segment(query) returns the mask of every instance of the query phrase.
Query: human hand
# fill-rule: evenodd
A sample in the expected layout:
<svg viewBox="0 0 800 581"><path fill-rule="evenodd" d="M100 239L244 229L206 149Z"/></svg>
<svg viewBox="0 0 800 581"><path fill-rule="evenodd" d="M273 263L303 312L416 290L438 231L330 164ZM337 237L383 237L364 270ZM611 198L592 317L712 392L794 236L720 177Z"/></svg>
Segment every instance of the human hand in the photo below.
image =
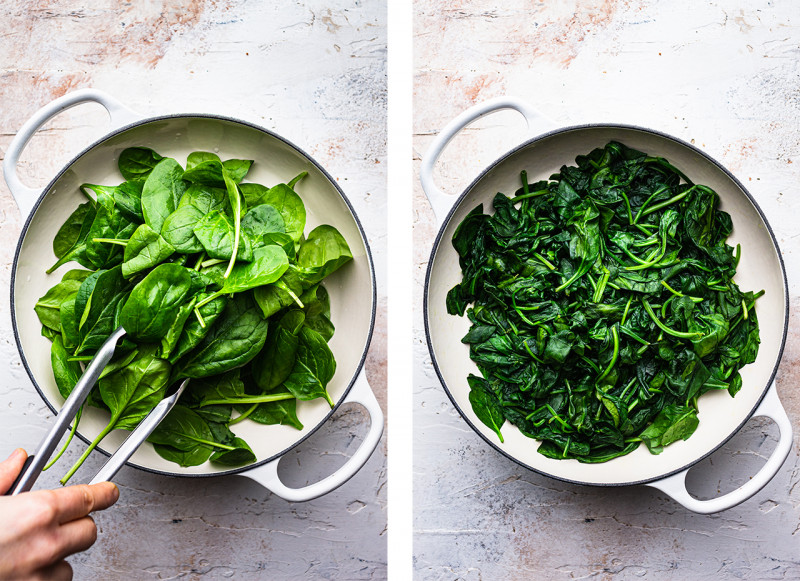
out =
<svg viewBox="0 0 800 581"><path fill-rule="evenodd" d="M94 543L97 537L96 525L88 513L107 508L115 503L119 496L119 490L113 483L105 482L93 485L76 485L54 490L41 490L23 493L16 496L0 496L0 580L72 580L72 567L64 560L67 556L86 550ZM27 455L24 450L18 449L6 460L0 464L0 495L9 490L22 468Z"/></svg>

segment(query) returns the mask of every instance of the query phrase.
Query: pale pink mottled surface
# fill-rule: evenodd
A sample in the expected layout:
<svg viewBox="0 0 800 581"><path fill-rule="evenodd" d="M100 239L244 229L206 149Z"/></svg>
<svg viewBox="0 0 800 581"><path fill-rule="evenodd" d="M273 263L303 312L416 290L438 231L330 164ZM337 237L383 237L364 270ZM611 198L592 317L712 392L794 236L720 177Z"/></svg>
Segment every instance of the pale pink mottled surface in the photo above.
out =
<svg viewBox="0 0 800 581"><path fill-rule="evenodd" d="M4 154L13 135L38 108L73 89L91 87L105 91L144 115L195 112L217 113L248 120L279 133L308 152L337 179L361 218L373 251L379 285L377 322L366 366L368 379L379 400L385 405L386 369L385 287L386 31L385 4L375 1L264 3L236 0L125 2L102 0L84 2L10 0L0 7L3 30L0 42L0 154ZM97 517L101 540L90 551L71 559L77 579L259 578L264 579L386 579L386 452L385 438L362 471L337 491L309 503L288 503L242 478L176 480L125 469L118 476L122 495L117 507ZM11 330L8 295L11 264L22 222L8 189L0 182L0 285L5 296L0 302L0 347L3 381L0 387L0 456L19 446L32 450L53 420L35 391L21 365ZM32 139L19 164L20 176L27 185L43 187L72 156L106 132L107 117L98 105L85 105L60 114ZM352 454L366 430L364 415L357 406L347 406L305 444L285 457L280 472L290 485L299 486L326 476ZM103 457L91 455L84 468L86 476L99 469ZM84 445L75 441L64 463L75 460ZM44 474L40 486L55 486L60 474Z"/></svg>
<svg viewBox="0 0 800 581"><path fill-rule="evenodd" d="M800 579L800 461L798 455L800 412L797 316L800 278L796 256L800 136L797 125L800 25L794 5L787 2L724 2L586 1L540 2L517 0L505 2L415 1L415 159L420 159L438 130L470 105L505 94L523 97L559 125L599 122L631 123L657 129L691 142L722 162L743 181L768 216L786 260L792 308L789 337L777 380L779 393L795 427L795 444L785 465L765 489L740 506L713 516L693 515L664 495L648 488L600 489L564 484L522 469L493 450L472 432L446 397L434 373L423 334L421 310L416 311L415 358L415 571L420 580L713 579ZM459 193L491 161L523 140L524 130L516 113L505 112L481 120L454 140L437 167L437 182L446 192ZM688 475L690 490L706 498L739 486L755 472L774 446L777 430L767 420L753 420L721 450ZM415 298L420 305L425 271L437 224L419 185L414 194Z"/></svg>

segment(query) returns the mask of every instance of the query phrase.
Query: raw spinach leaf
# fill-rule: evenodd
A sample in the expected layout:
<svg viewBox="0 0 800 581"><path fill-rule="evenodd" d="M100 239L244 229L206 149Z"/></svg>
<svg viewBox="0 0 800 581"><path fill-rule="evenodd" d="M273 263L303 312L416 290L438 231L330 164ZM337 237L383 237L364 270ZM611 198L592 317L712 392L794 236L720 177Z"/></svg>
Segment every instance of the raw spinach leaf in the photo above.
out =
<svg viewBox="0 0 800 581"><path fill-rule="evenodd" d="M122 268L122 273L125 278L129 278L135 274L158 265L163 262L175 252L175 248L147 224L142 224L134 231L125 247Z"/></svg>
<svg viewBox="0 0 800 581"><path fill-rule="evenodd" d="M253 241L259 241L259 245L264 244L264 235L274 233L285 234L285 228L283 219L280 213L273 207L267 204L263 204L255 207L250 208L242 219L241 227L243 233L248 235Z"/></svg>
<svg viewBox="0 0 800 581"><path fill-rule="evenodd" d="M118 166L121 173L126 180L145 180L162 158L159 154L151 149L143 147L131 147L122 151L118 160Z"/></svg>
<svg viewBox="0 0 800 581"><path fill-rule="evenodd" d="M303 327L300 331L295 363L290 374L283 383L284 387L298 399L303 401L315 399L319 397L324 397L332 408L334 404L327 391L326 386L335 373L336 363L332 353L324 338L315 331L307 327Z"/></svg>
<svg viewBox="0 0 800 581"><path fill-rule="evenodd" d="M120 313L120 321L123 327L133 339L144 342L160 341L167 333L179 315L192 285L192 280L187 268L178 265L167 263L156 267L133 288Z"/></svg>
<svg viewBox="0 0 800 581"><path fill-rule="evenodd" d="M188 185L182 178L184 173L183 169L177 161L171 158L163 158L153 169L145 181L142 192L141 201L145 223L155 231L160 232L166 219L176 208Z"/></svg>
<svg viewBox="0 0 800 581"><path fill-rule="evenodd" d="M129 283L122 277L121 266L117 266L108 270L98 271L98 275L91 286L91 292L80 317L78 330L79 342L75 351L76 355L99 348L110 334L114 332L117 306L125 295ZM93 275L89 275L80 288L76 296L76 316L79 311L79 302L82 298L82 292L86 290L85 284L93 279Z"/></svg>
<svg viewBox="0 0 800 581"><path fill-rule="evenodd" d="M185 323L176 346L169 356L169 360L173 365L182 357L199 344L214 326L217 320L222 314L230 300L225 296L218 296L196 308L196 315L191 315ZM199 303L209 294L200 294L197 298Z"/></svg>
<svg viewBox="0 0 800 581"><path fill-rule="evenodd" d="M266 392L273 390L282 384L289 376L293 370L300 341L299 336L305 320L305 315L302 310L294 309L285 313L277 323L270 328L267 341L261 352L256 356L251 365L253 379L260 389Z"/></svg>
<svg viewBox="0 0 800 581"><path fill-rule="evenodd" d="M128 239L136 229L137 224L131 222L113 207L108 209L98 204L96 214L86 240L86 257L95 268L107 268L120 262L121 248L115 241Z"/></svg>
<svg viewBox="0 0 800 581"><path fill-rule="evenodd" d="M201 184L191 184L186 190L178 205L178 209L188 205L192 206L198 210L204 215L214 210L224 211L227 203L227 191L223 188L213 187Z"/></svg>
<svg viewBox="0 0 800 581"><path fill-rule="evenodd" d="M58 261L48 272L72 260L91 270L70 270L34 307L43 324L42 335L51 341L52 370L63 395L73 388L84 363L115 329L123 326L128 333L118 344L115 353L86 402L109 412L111 420L63 479L65 483L108 432L116 428L131 429L161 400L169 383L189 376L194 380L173 414L161 426L152 443L159 454L186 467L208 461L231 466L257 461L254 452L229 427L248 418L260 423L304 427L297 416L296 395L304 399L323 397L332 405L326 389L336 365L326 341L333 335L328 297L318 282L350 259L349 247L334 228L321 226L304 239L305 207L293 188L307 173L270 189L259 184L241 184L253 161L236 159L222 160L213 152L193 152L187 158L185 172L178 161L141 146L122 150L118 163L125 181L116 186L82 184L78 190L88 199L63 223L52 244ZM722 382L707 381L700 387L719 389ZM280 313L271 329L266 316ZM252 377L256 366L262 386ZM735 379L723 385L736 390ZM248 365L261 352L258 364ZM233 408L240 414L231 420Z"/></svg>
<svg viewBox="0 0 800 581"><path fill-rule="evenodd" d="M253 451L245 441L239 437L235 437L225 444L232 449L218 449L212 456L210 461L227 466L237 466L250 464L256 462L257 458Z"/></svg>
<svg viewBox="0 0 800 581"><path fill-rule="evenodd" d="M86 202L79 205L67 219L56 234L53 240L53 250L56 257L60 259L73 249L77 243L86 237L88 230L94 218L95 208L93 202Z"/></svg>
<svg viewBox="0 0 800 581"><path fill-rule="evenodd" d="M66 221L54 238L53 249L58 259L56 263L47 270L48 275L64 264L74 261L87 268L95 268L86 255L86 240L96 214L96 209L93 202L87 202L80 205ZM82 219L79 230L76 223Z"/></svg>
<svg viewBox="0 0 800 581"><path fill-rule="evenodd" d="M189 154L187 158L186 169L188 171L205 162L211 161L222 162L216 153L201 151L197 151Z"/></svg>
<svg viewBox="0 0 800 581"><path fill-rule="evenodd" d="M203 219L205 214L192 205L184 205L178 207L175 211L166 218L162 227L161 236L178 252L189 254L203 251L204 247L195 235L193 230L196 224Z"/></svg>
<svg viewBox="0 0 800 581"><path fill-rule="evenodd" d="M114 201L119 212L129 220L140 224L144 222L144 218L141 199L144 182L137 180L133 180L124 182L115 188L113 194Z"/></svg>
<svg viewBox="0 0 800 581"><path fill-rule="evenodd" d="M66 399L74 388L81 376L83 372L79 363L75 361L70 361L70 356L65 347L60 336L56 335L51 346L51 362L54 376L57 387L62 397Z"/></svg>
<svg viewBox="0 0 800 581"><path fill-rule="evenodd" d="M198 303L200 306L220 295L238 293L260 286L269 284L277 281L289 266L288 259L282 249L277 246L272 245L258 248L253 253L253 258L252 262L238 264L231 270L230 275L225 280L221 289Z"/></svg>
<svg viewBox="0 0 800 581"><path fill-rule="evenodd" d="M47 291L36 303L34 309L38 316L41 323L45 326L59 332L61 331L61 319L60 310L62 306L66 301L70 300L74 301L78 291L84 281L88 275L90 271L77 270L73 270L66 273L60 282Z"/></svg>
<svg viewBox="0 0 800 581"><path fill-rule="evenodd" d="M238 294L229 303L218 322L188 356L178 362L176 380L185 377L198 378L218 374L245 365L261 350L266 339L268 324L261 316L257 306L248 294Z"/></svg>
<svg viewBox="0 0 800 581"><path fill-rule="evenodd" d="M209 257L222 260L227 260L231 259L234 247L234 238L235 232L234 225L225 213L218 210L213 210L204 216L193 228L193 232L205 250ZM253 256L252 242L248 236L241 236L240 243L237 248L237 259L245 261L251 261Z"/></svg>
<svg viewBox="0 0 800 581"><path fill-rule="evenodd" d="M352 255L346 241L336 228L328 225L323 225L313 229L304 243L300 247L297 258L298 264L302 269L306 279L312 284L317 283L337 270L352 259Z"/></svg>
<svg viewBox="0 0 800 581"><path fill-rule="evenodd" d="M284 221L285 232L298 244L303 236L306 221L306 211L302 200L292 188L285 184L279 184L271 188L266 188L258 184L240 184L240 188L249 208L264 204L274 207L281 215Z"/></svg>
<svg viewBox="0 0 800 581"><path fill-rule="evenodd" d="M292 398L283 400L258 404L256 408L247 416L250 420L267 425L288 425L294 427L299 430L303 430L303 425L297 417L296 406L297 399Z"/></svg>
<svg viewBox="0 0 800 581"><path fill-rule="evenodd" d="M207 422L196 413L187 407L177 404L153 432L147 440L156 445L155 449L158 453L169 460L175 461L184 467L200 465L207 461L214 451L213 435Z"/></svg>
<svg viewBox="0 0 800 581"><path fill-rule="evenodd" d="M159 356L164 359L168 359L175 348L183 331L184 326L189 317L193 314L196 298L192 298L190 302L185 303L181 305L175 318L165 334L161 339L161 349Z"/></svg>

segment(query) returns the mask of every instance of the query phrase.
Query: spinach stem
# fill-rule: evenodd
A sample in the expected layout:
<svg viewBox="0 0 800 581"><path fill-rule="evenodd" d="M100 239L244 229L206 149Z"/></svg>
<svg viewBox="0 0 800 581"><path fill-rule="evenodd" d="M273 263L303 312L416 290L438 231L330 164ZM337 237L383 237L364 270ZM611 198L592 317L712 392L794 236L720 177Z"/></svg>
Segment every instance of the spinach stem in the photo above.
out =
<svg viewBox="0 0 800 581"><path fill-rule="evenodd" d="M279 394L274 394L258 396L249 396L233 398L224 398L213 400L205 400L201 403L203 407L210 405L218 405L256 403L262 403L293 399L295 396L289 393L281 393Z"/></svg>
<svg viewBox="0 0 800 581"><path fill-rule="evenodd" d="M287 184L289 188L294 189L294 186L300 181L308 175L308 171L303 171L294 178Z"/></svg>
<svg viewBox="0 0 800 581"><path fill-rule="evenodd" d="M122 239L95 238L92 238L93 242L98 243L103 243L114 244L126 247L128 243L128 240Z"/></svg>
<svg viewBox="0 0 800 581"><path fill-rule="evenodd" d="M212 266L226 262L224 260L216 259L210 259L202 262L201 265L202 268L206 268Z"/></svg>
<svg viewBox="0 0 800 581"><path fill-rule="evenodd" d="M660 246L660 253L657 248L647 257L647 262L634 266L626 267L626 270L633 271L645 269L658 263L663 257L666 252L667 242L667 230L665 227L662 232L662 243Z"/></svg>
<svg viewBox="0 0 800 581"><path fill-rule="evenodd" d="M626 206L627 214L629 222L631 225L634 223L630 202L628 197L624 191L620 191L621 194L625 202Z"/></svg>
<svg viewBox="0 0 800 581"><path fill-rule="evenodd" d="M80 457L60 481L60 482L64 486L84 462L89 455L105 436L113 430L118 418L113 416L107 425L91 443Z"/></svg>
<svg viewBox="0 0 800 581"><path fill-rule="evenodd" d="M573 432L573 427L563 420L553 408L549 404L545 404L546 407L550 412L552 416L550 421L556 420L560 423L566 432Z"/></svg>
<svg viewBox="0 0 800 581"><path fill-rule="evenodd" d="M646 216L661 209L674 203L684 198L692 191L697 187L693 186L683 192L665 201L655 205L648 209L644 214Z"/></svg>
<svg viewBox="0 0 800 581"><path fill-rule="evenodd" d="M628 300L625 307L621 321L620 325L623 326L625 322L633 297L633 295L631 295Z"/></svg>
<svg viewBox="0 0 800 581"><path fill-rule="evenodd" d="M676 296L681 297L685 296L680 292L672 288L666 281L662 280L660 282L661 286L662 285L668 290Z"/></svg>
<svg viewBox="0 0 800 581"><path fill-rule="evenodd" d="M636 224L641 216L643 211L648 205L652 199L665 190L669 186L663 186L657 190L650 195L647 199L640 207L632 223Z"/></svg>
<svg viewBox="0 0 800 581"><path fill-rule="evenodd" d="M48 463L43 469L43 472L47 470L59 460L66 450L71 442L75 434L82 415L83 407L83 403L77 413L73 425L72 425L66 441L60 450Z"/></svg>
<svg viewBox="0 0 800 581"><path fill-rule="evenodd" d="M220 296L226 293L221 290L218 290L203 299L196 304L195 308L198 309L208 303Z"/></svg>
<svg viewBox="0 0 800 581"><path fill-rule="evenodd" d="M531 357L536 361L539 363L543 363L543 361L536 356L532 351L530 347L527 342L528 341L523 341L523 345L526 350Z"/></svg>
<svg viewBox="0 0 800 581"><path fill-rule="evenodd" d="M304 305L300 299L283 280L280 279L273 284L288 294L300 308L304 308Z"/></svg>
<svg viewBox="0 0 800 581"><path fill-rule="evenodd" d="M593 299L594 303L600 303L601 300L610 276L610 271L603 265L603 270L604 272L601 278L596 287Z"/></svg>
<svg viewBox="0 0 800 581"><path fill-rule="evenodd" d="M236 450L236 447L231 446L217 442L215 442L195 437L189 434L183 434L183 436L189 439L197 442L211 447L224 449L229 451Z"/></svg>
<svg viewBox="0 0 800 581"><path fill-rule="evenodd" d="M620 332L628 336L641 343L645 346L649 346L651 344L637 334L624 326L620 326Z"/></svg>
<svg viewBox="0 0 800 581"><path fill-rule="evenodd" d="M231 258L227 268L223 276L224 280L228 278L235 264L238 253L240 239L241 217L241 196L239 195L238 186L230 180L223 170L223 175L230 198L232 202L232 208L234 223L234 240Z"/></svg>
<svg viewBox="0 0 800 581"><path fill-rule="evenodd" d="M677 331L668 327L661 322L656 315L647 300L642 299L642 303L648 314L654 322L661 330L670 335L680 338L686 338L690 339L696 337L700 337L704 335L702 332L685 332Z"/></svg>
<svg viewBox="0 0 800 581"><path fill-rule="evenodd" d="M611 331L613 340L613 351L611 360L606 368L602 374L598 377L596 381L599 382L608 375L616 363L619 353L619 336L616 324L611 327Z"/></svg>
<svg viewBox="0 0 800 581"><path fill-rule="evenodd" d="M537 190L533 192L527 194L523 194L515 197L511 199L512 202L516 204L516 203L525 199L542 196L550 193L551 190L546 189L542 190Z"/></svg>
<svg viewBox="0 0 800 581"><path fill-rule="evenodd" d="M541 255L541 254L534 252L534 256L542 262L549 270L554 271L556 270L556 267Z"/></svg>
<svg viewBox="0 0 800 581"><path fill-rule="evenodd" d="M254 403L246 411L242 413L236 418L228 422L228 426L230 426L240 422L247 418L251 414L257 409L259 405L258 403Z"/></svg>
<svg viewBox="0 0 800 581"><path fill-rule="evenodd" d="M195 306L193 310L194 313L201 327L201 328L205 329L206 325L204 319L197 306Z"/></svg>
<svg viewBox="0 0 800 581"><path fill-rule="evenodd" d="M635 376L626 386L623 390L619 397L621 399L619 400L624 400L626 395L628 391L634 384L637 380Z"/></svg>

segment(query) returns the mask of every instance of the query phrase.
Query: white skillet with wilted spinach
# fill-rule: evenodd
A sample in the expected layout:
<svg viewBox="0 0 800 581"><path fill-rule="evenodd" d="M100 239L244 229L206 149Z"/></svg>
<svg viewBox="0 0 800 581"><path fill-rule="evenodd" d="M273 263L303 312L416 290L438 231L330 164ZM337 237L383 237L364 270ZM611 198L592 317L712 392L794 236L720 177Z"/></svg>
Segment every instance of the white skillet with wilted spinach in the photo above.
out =
<svg viewBox="0 0 800 581"><path fill-rule="evenodd" d="M479 105L461 115L444 129L422 161L421 180L442 224L431 254L425 289L425 319L427 338L436 371L459 413L486 442L522 466L565 481L604 486L647 484L662 489L693 511L710 512L720 511L751 497L773 477L790 451L792 429L773 385L788 326L786 279L780 252L764 216L743 185L713 159L691 145L653 130L621 125L590 125L557 129L535 137L508 152L485 169L460 196L449 196L437 190L432 180L432 166L451 138L470 122L492 111L511 107L524 115L532 131L538 129L542 117L518 99L502 98ZM652 454L644 443L631 440L631 452L598 464L563 458L551 448L539 451L540 444L508 421L501 427L499 414L494 428L486 424L485 406L474 406L468 374L480 377L480 369L470 357L470 345L461 341L470 332L471 320L448 314L448 293L463 281L459 254L452 242L459 224L480 204L490 213L497 192L515 193L520 187L520 172L527 171L527 184L543 183L581 156L615 142L658 158L666 159L693 183L706 185L719 195L719 208L730 216L732 231L727 244L742 247L735 278L740 288L764 292L757 304L761 343L755 360L741 368L741 388L733 399L727 390L712 390L697 399L699 423L691 438L670 443L660 454ZM780 442L765 466L746 485L727 495L701 502L688 494L683 483L688 469L723 445L755 414L773 418L780 427ZM612 295L602 290L602 270L586 300ZM613 372L613 331L605 364L596 375L602 379L606 368ZM547 414L543 425L559 420L545 407L536 420ZM450 294L450 307L457 307L457 296ZM645 307L642 315L656 325ZM659 240L654 259L665 245ZM474 332L469 341L481 339ZM481 243L473 237L469 244ZM657 445L672 438L661 438ZM502 443L495 428L503 435Z"/></svg>

